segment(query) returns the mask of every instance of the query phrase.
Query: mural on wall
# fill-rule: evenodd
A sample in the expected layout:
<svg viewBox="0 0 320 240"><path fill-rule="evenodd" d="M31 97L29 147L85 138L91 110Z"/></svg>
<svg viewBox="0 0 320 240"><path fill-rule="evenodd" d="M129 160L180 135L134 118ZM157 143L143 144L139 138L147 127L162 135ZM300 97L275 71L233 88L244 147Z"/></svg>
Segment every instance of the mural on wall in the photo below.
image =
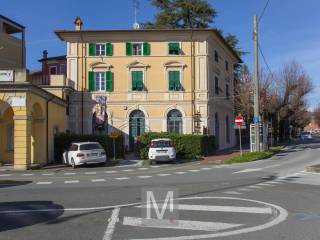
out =
<svg viewBox="0 0 320 240"><path fill-rule="evenodd" d="M93 116L93 130L96 131L104 131L106 126L105 125L107 119L106 108L106 96L96 96L95 102L96 100L96 102L94 110L95 110Z"/></svg>

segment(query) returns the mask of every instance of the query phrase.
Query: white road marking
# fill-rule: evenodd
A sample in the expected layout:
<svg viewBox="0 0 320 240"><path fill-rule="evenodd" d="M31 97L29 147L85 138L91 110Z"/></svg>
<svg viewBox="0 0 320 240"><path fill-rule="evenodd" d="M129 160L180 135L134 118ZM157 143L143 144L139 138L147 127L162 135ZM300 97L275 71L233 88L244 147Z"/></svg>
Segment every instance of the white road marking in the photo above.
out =
<svg viewBox="0 0 320 240"><path fill-rule="evenodd" d="M153 176L138 176L138 178L146 179L147 178L151 178Z"/></svg>
<svg viewBox="0 0 320 240"><path fill-rule="evenodd" d="M127 180L131 178L126 177L120 177L118 178L114 178L117 180Z"/></svg>
<svg viewBox="0 0 320 240"><path fill-rule="evenodd" d="M46 176L51 176L55 174L53 173L44 173L41 175Z"/></svg>
<svg viewBox="0 0 320 240"><path fill-rule="evenodd" d="M75 175L77 173L64 173L64 175Z"/></svg>
<svg viewBox="0 0 320 240"><path fill-rule="evenodd" d="M175 172L175 174L180 174L178 175L185 174L186 174L186 172Z"/></svg>
<svg viewBox="0 0 320 240"><path fill-rule="evenodd" d="M119 171L112 170L110 171L105 171L105 173L115 173Z"/></svg>
<svg viewBox="0 0 320 240"><path fill-rule="evenodd" d="M273 186L271 184L265 183L261 183L257 184L257 186Z"/></svg>
<svg viewBox="0 0 320 240"><path fill-rule="evenodd" d="M35 184L42 185L48 185L53 183L51 182L38 182Z"/></svg>
<svg viewBox="0 0 320 240"><path fill-rule="evenodd" d="M275 209L278 213L277 217L272 218L272 220L263 224L256 226L248 227L229 231L221 232L217 232L206 234L193 235L173 237L146 238L140 239L135 238L130 240L183 240L206 239L212 239L218 237L222 237L236 235L263 230L274 226L279 224L287 219L288 215L288 213L286 210L279 206L264 202L255 200L229 197L195 197L191 198L181 198L177 200L198 199L219 199L240 200L244 200L252 203L265 205Z"/></svg>
<svg viewBox="0 0 320 240"><path fill-rule="evenodd" d="M178 204L178 210L195 211L199 211L226 212L246 213L265 214L271 214L273 213L272 208L268 207L250 207L230 206L210 205L194 205L182 204ZM137 206L137 208L147 208L147 205L140 205L142 206ZM152 206L151 204L151 208L154 208L153 204Z"/></svg>
<svg viewBox="0 0 320 240"><path fill-rule="evenodd" d="M158 165L156 166L151 166L151 168L159 168L161 166Z"/></svg>
<svg viewBox="0 0 320 240"><path fill-rule="evenodd" d="M280 164L273 164L275 165L270 165L263 168L265 169L272 168L280 166Z"/></svg>
<svg viewBox="0 0 320 240"><path fill-rule="evenodd" d="M12 174L0 174L0 177L3 177L12 176Z"/></svg>
<svg viewBox="0 0 320 240"><path fill-rule="evenodd" d="M22 174L22 176L33 176L35 174L28 173L26 174Z"/></svg>
<svg viewBox="0 0 320 240"><path fill-rule="evenodd" d="M254 186L250 186L247 188L259 189L263 189L263 188L258 186L252 185Z"/></svg>
<svg viewBox="0 0 320 240"><path fill-rule="evenodd" d="M150 168L148 168L137 168L140 170L146 170Z"/></svg>
<svg viewBox="0 0 320 240"><path fill-rule="evenodd" d="M121 171L125 172L133 172L135 170L131 169L126 169Z"/></svg>
<svg viewBox="0 0 320 240"><path fill-rule="evenodd" d="M283 184L283 182L275 181L272 181L268 183L272 184Z"/></svg>
<svg viewBox="0 0 320 240"><path fill-rule="evenodd" d="M119 221L119 216L120 208L115 208L112 212L112 214L109 220L109 222L106 230L104 234L103 240L111 240L113 235L116 223Z"/></svg>
<svg viewBox="0 0 320 240"><path fill-rule="evenodd" d="M173 222L169 220L150 219L146 219L133 217L124 217L123 221L123 225L141 227L161 228L178 229L192 230L205 231L216 231L228 229L238 227L244 225L242 224L233 224L217 222L212 222L194 221L180 220L176 220ZM144 220L145 222L147 224L144 224Z"/></svg>
<svg viewBox="0 0 320 240"><path fill-rule="evenodd" d="M231 194L236 195L240 195L243 194L235 191L227 191L222 193L227 194Z"/></svg>
<svg viewBox="0 0 320 240"><path fill-rule="evenodd" d="M159 176L168 176L172 174L168 174L164 173L165 174L156 174Z"/></svg>
<svg viewBox="0 0 320 240"><path fill-rule="evenodd" d="M79 183L79 180L70 180L68 181L64 181L64 183L68 184L75 183Z"/></svg>
<svg viewBox="0 0 320 240"><path fill-rule="evenodd" d="M86 175L92 175L96 174L96 172L85 172Z"/></svg>
<svg viewBox="0 0 320 240"><path fill-rule="evenodd" d="M206 167L205 168L201 168L201 170L212 170L212 168Z"/></svg>
<svg viewBox="0 0 320 240"><path fill-rule="evenodd" d="M191 172L199 172L201 170L195 169L192 169L187 171Z"/></svg>
<svg viewBox="0 0 320 240"><path fill-rule="evenodd" d="M250 191L254 191L252 189L244 188L239 188L236 190L243 191L248 191L249 192Z"/></svg>
<svg viewBox="0 0 320 240"><path fill-rule="evenodd" d="M107 180L103 179L91 179L92 182L105 182Z"/></svg>
<svg viewBox="0 0 320 240"><path fill-rule="evenodd" d="M246 169L235 172L233 172L233 174L242 173L246 173L251 172L260 171L263 169L261 168L256 168L254 169Z"/></svg>

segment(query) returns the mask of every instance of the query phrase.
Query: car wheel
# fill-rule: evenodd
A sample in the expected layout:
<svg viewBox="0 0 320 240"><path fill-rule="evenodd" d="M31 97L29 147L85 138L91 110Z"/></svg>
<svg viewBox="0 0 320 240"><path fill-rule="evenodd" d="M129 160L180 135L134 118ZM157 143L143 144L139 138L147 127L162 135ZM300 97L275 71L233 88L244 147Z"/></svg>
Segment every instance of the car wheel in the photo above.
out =
<svg viewBox="0 0 320 240"><path fill-rule="evenodd" d="M76 167L76 165L73 158L71 158L71 165L74 170Z"/></svg>

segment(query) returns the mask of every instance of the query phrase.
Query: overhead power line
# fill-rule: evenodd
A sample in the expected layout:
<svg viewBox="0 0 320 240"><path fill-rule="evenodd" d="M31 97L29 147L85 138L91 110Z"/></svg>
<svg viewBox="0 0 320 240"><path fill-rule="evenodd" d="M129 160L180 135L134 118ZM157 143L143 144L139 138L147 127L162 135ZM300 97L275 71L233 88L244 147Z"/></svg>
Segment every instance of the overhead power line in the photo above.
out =
<svg viewBox="0 0 320 240"><path fill-rule="evenodd" d="M268 61L267 61L265 56L261 48L260 44L258 44L258 48L260 53L267 68L269 72L269 75L273 76L273 71L272 73L269 63L268 65Z"/></svg>
<svg viewBox="0 0 320 240"><path fill-rule="evenodd" d="M267 1L262 11L262 12L259 17L258 22L260 22L262 18L263 17L266 10L269 4L270 0L267 0Z"/></svg>

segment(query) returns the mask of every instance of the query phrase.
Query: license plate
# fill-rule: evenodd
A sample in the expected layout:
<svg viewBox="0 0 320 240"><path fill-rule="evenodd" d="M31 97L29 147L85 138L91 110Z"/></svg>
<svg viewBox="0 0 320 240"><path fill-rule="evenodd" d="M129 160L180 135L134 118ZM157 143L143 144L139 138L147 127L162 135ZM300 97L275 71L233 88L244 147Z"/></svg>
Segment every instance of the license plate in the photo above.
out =
<svg viewBox="0 0 320 240"><path fill-rule="evenodd" d="M158 150L155 152L162 153L166 153L168 151L166 150Z"/></svg>
<svg viewBox="0 0 320 240"><path fill-rule="evenodd" d="M168 160L168 156L156 156L156 160Z"/></svg>
<svg viewBox="0 0 320 240"><path fill-rule="evenodd" d="M98 153L91 153L90 156L98 156Z"/></svg>

